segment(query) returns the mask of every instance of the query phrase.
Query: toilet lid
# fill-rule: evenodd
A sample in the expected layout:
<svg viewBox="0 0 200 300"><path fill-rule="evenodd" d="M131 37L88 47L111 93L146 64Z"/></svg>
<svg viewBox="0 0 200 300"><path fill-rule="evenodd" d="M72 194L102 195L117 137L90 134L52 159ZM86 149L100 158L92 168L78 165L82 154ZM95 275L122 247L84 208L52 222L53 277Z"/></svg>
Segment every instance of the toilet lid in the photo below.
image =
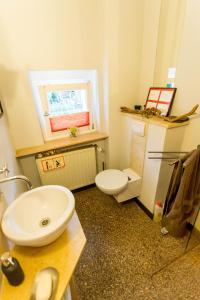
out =
<svg viewBox="0 0 200 300"><path fill-rule="evenodd" d="M114 169L111 169L100 172L97 176L96 175L95 181L97 185L101 186L105 189L109 190L121 188L125 186L127 186L126 185L128 181L128 176L123 172L119 170Z"/></svg>

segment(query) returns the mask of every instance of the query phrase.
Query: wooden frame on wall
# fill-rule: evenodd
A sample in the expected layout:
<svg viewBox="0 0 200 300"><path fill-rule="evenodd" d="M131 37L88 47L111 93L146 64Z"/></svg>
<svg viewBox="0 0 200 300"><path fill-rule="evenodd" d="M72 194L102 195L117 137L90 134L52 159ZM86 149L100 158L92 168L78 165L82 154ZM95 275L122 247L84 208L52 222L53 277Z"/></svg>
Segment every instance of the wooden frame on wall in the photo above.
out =
<svg viewBox="0 0 200 300"><path fill-rule="evenodd" d="M162 115L164 116L168 116L170 113L175 95L176 93L176 88L155 87L154 87L150 87L145 106L145 109L150 108L155 108L160 110Z"/></svg>

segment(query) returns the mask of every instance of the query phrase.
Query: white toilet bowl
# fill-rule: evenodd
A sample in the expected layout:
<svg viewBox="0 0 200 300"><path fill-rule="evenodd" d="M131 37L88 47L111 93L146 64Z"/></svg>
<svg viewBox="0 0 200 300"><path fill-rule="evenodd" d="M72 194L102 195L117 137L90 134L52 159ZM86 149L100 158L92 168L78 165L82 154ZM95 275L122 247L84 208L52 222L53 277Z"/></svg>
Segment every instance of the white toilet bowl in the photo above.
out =
<svg viewBox="0 0 200 300"><path fill-rule="evenodd" d="M131 169L129 168L122 171L114 169L109 169L101 172L96 176L95 181L96 184L99 189L106 194L113 195L113 196L119 203L122 202L132 199L139 196L141 191L142 178L135 172Z"/></svg>
<svg viewBox="0 0 200 300"><path fill-rule="evenodd" d="M113 169L109 169L104 171L103 171L98 174L95 179L95 182L97 186L100 190L106 194L113 195L118 194L124 189L125 189L128 183L128 175L123 172L119 170Z"/></svg>

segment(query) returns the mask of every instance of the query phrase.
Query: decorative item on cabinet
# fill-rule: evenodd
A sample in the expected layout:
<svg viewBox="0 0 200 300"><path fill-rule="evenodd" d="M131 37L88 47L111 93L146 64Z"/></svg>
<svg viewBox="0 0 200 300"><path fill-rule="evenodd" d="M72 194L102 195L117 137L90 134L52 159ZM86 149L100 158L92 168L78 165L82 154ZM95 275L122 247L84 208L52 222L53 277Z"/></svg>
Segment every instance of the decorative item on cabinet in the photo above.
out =
<svg viewBox="0 0 200 300"><path fill-rule="evenodd" d="M179 116L168 116L170 117L161 116L160 111L156 108L150 108L142 110L133 110L129 108L124 106L120 107L121 111L122 112L134 114L138 114L144 117L148 117L146 118L152 117L156 117L162 120L166 121L170 123L180 123L188 121L189 119L188 117L196 113L196 111L199 106L197 103L192 109L192 110L187 113L184 114Z"/></svg>
<svg viewBox="0 0 200 300"><path fill-rule="evenodd" d="M139 110L139 112L142 108L142 105L134 105L134 110Z"/></svg>

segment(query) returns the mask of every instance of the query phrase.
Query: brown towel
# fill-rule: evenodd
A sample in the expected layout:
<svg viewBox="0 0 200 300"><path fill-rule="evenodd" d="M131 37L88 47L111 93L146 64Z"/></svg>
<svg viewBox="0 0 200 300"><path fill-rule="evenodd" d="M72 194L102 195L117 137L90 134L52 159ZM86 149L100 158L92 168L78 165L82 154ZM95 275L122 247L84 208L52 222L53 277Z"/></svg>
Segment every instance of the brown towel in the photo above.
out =
<svg viewBox="0 0 200 300"><path fill-rule="evenodd" d="M192 151L185 156L177 162L176 162L172 176L169 187L166 200L167 204L164 213L167 215L163 218L162 225L166 227L170 234L176 237L180 237L184 236L187 230L186 229L187 220L193 215L196 205L200 203L200 148Z"/></svg>

